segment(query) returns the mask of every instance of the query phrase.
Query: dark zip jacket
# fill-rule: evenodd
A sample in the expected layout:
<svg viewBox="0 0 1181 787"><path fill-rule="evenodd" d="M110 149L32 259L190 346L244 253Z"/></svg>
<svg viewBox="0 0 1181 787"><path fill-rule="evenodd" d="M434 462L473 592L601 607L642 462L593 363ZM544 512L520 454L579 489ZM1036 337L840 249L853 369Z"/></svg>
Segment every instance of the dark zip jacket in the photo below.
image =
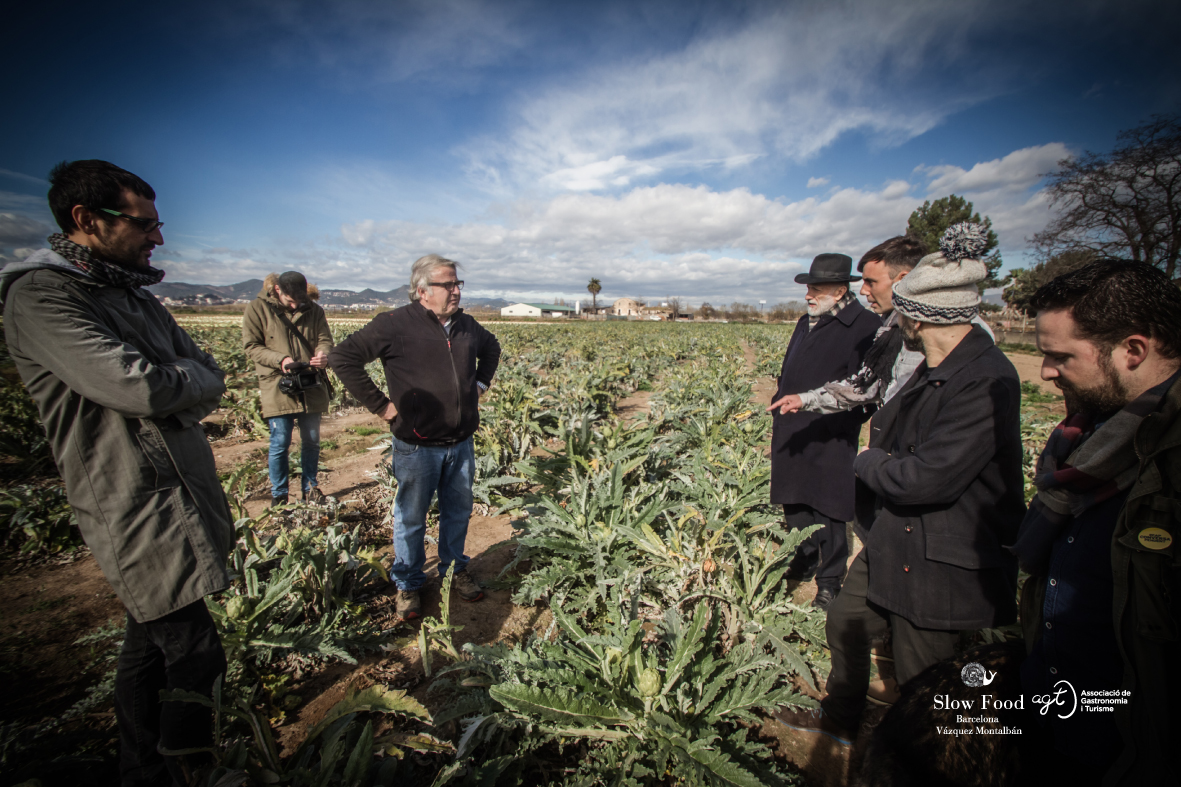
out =
<svg viewBox="0 0 1181 787"><path fill-rule="evenodd" d="M381 414L392 401L399 413L391 424L393 434L404 442L420 445L451 445L472 437L479 425L479 383L489 386L499 364L500 346L495 336L461 310L452 315L449 336L433 312L416 302L377 316L366 326L346 339L329 353L329 363L349 392L372 413ZM366 372L364 366L377 358L383 363L389 396L381 392Z"/></svg>

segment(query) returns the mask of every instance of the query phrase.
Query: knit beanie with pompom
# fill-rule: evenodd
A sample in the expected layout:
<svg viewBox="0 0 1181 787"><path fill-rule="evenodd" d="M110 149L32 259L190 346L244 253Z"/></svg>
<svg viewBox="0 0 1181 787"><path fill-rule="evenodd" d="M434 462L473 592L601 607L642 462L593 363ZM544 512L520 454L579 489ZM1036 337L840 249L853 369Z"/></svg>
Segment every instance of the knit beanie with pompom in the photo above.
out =
<svg viewBox="0 0 1181 787"><path fill-rule="evenodd" d="M978 259L983 253L987 244L987 232L982 224L963 222L949 227L940 240L940 250L922 258L915 268L892 288L894 308L901 314L917 321L940 324L962 324L971 322L978 312L981 299L977 285L987 277L986 265Z"/></svg>

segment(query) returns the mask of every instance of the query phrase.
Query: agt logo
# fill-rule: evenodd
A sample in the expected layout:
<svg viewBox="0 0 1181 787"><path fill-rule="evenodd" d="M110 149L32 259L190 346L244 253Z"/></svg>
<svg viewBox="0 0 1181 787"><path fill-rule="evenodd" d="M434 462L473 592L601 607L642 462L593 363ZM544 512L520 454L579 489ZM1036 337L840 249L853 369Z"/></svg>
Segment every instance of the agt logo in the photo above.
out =
<svg viewBox="0 0 1181 787"><path fill-rule="evenodd" d="M1064 714L1060 712L1056 714L1059 719L1066 719L1074 715L1078 707L1078 695L1070 682L1066 680L1060 680L1055 684L1053 693L1042 695L1034 695L1030 698L1034 704L1041 706L1040 715L1045 716L1051 707L1060 708L1065 708L1069 706L1069 711Z"/></svg>

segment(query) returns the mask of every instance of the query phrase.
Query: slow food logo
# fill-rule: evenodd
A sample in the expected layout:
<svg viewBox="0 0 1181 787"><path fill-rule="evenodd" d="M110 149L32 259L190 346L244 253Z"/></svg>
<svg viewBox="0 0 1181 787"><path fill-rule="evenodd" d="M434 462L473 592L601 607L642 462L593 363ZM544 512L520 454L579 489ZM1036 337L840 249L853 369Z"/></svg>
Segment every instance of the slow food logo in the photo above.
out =
<svg viewBox="0 0 1181 787"><path fill-rule="evenodd" d="M970 662L964 666L961 672L961 679L966 686L974 688L991 684L995 678L997 673L995 671L991 673L980 664L975 662Z"/></svg>

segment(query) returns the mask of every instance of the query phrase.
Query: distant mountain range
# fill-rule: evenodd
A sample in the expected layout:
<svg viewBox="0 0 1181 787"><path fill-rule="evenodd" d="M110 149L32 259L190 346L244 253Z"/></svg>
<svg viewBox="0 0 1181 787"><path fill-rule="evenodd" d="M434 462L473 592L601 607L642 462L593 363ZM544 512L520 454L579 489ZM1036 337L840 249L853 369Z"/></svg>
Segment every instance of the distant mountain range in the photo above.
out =
<svg viewBox="0 0 1181 787"><path fill-rule="evenodd" d="M263 280L252 279L232 285L191 284L180 282L163 282L148 288L158 299L169 298L177 300L189 297L197 297L211 294L229 300L253 300L263 287ZM409 303L409 285L404 285L395 289L383 292L368 288L358 292L352 290L321 288L319 303L323 306L350 307L402 306ZM478 306L498 309L510 304L503 299L471 298L464 297L461 302L468 307Z"/></svg>

